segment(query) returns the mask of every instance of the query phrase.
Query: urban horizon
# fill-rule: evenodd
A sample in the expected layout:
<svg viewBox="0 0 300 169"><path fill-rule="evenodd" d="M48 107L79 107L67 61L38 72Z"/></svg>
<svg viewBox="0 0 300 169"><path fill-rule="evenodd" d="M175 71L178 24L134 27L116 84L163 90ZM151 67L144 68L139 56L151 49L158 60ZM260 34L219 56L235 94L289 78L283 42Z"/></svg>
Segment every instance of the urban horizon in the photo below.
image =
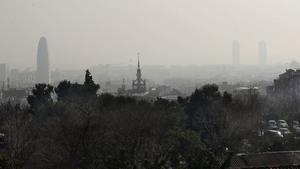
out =
<svg viewBox="0 0 300 169"><path fill-rule="evenodd" d="M299 30L300 2L293 0L253 0L249 1L233 0L92 0L85 1L78 0L0 0L0 169L300 169L300 65Z"/></svg>

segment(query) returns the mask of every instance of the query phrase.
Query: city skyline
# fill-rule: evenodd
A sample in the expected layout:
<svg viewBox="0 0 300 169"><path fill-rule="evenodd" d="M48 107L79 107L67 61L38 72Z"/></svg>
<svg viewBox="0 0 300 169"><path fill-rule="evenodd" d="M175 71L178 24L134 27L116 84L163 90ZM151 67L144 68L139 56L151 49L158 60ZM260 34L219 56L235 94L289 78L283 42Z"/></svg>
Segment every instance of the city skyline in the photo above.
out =
<svg viewBox="0 0 300 169"><path fill-rule="evenodd" d="M241 60L243 60L243 56L240 54L244 52L242 51L241 53L241 49L239 40L233 40L232 43L232 52L231 50L232 58L232 63L228 63L210 64L199 64L195 63L185 64L176 64L164 65L166 66L178 66L176 65L182 66L197 65L201 66L210 65L228 65L232 64L237 66L238 65L258 65L262 66L267 64L267 49L266 42L263 40L259 41L257 51L258 49L258 55L257 53L258 58L255 63L249 64L245 63L241 63ZM97 63L92 64L87 66L88 67L81 67L78 69L74 68L68 69L60 68L56 67L51 69L49 64L49 71L62 70L75 70L84 69L99 65L132 65L136 64L131 62L129 63L101 63L97 64ZM36 66L29 67L31 66L26 66L21 69L25 70L28 69L37 71L38 67L39 66L34 67ZM49 52L47 46L47 41L46 37L42 36L39 41L39 46L42 38L42 41L46 40L45 41L47 53ZM271 64L269 65L284 64L290 62L288 61L286 62L281 62ZM2 64L10 65L14 65L14 63L10 64L6 62L2 62ZM145 63L145 65L162 65L164 64L149 64ZM293 61L297 61L298 60L292 59L291 62ZM12 66L11 68L13 69L17 68Z"/></svg>
<svg viewBox="0 0 300 169"><path fill-rule="evenodd" d="M239 40L241 45L241 64L257 64L257 42L263 39L268 43L268 56L269 64L281 63L290 60L298 60L300 50L297 46L300 25L297 21L299 12L298 7L300 3L296 1L277 1L267 0L261 1L257 0L242 2L237 0L219 1L215 0L207 1L199 1L189 0L185 1L155 0L150 2L146 1L130 0L126 2L118 0L114 1L102 1L90 0L89 2L60 0L46 1L29 0L25 2L19 2L8 0L2 0L0 4L0 22L2 26L0 33L1 37L0 42L0 63L7 63L13 67L20 68L31 67L35 70L35 49L37 41L41 36L45 36L51 45L52 68L67 69L83 68L99 64L135 64L135 52L140 51L143 55L144 65L184 65L195 64L199 65L214 64L231 64L232 56L231 52L232 40Z"/></svg>
<svg viewBox="0 0 300 169"><path fill-rule="evenodd" d="M159 169L283 169L300 168L300 50L299 46L300 38L300 1L290 0L123 0L0 0L0 153L0 169L58 169Z"/></svg>

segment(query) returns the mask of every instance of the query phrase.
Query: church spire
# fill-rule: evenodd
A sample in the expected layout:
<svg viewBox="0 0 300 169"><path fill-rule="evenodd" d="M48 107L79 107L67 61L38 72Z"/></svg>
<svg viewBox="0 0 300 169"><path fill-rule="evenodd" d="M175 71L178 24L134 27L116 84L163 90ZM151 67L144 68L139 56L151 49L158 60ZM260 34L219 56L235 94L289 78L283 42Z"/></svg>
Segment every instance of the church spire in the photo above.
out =
<svg viewBox="0 0 300 169"><path fill-rule="evenodd" d="M137 80L139 81L143 80L141 78L141 74L140 63L139 56L140 58L140 53L138 52L137 54L138 58L138 63L137 74L136 74L137 76Z"/></svg>
<svg viewBox="0 0 300 169"><path fill-rule="evenodd" d="M138 69L140 69L140 62L139 57L140 59L140 53L139 52L137 53L138 59Z"/></svg>
<svg viewBox="0 0 300 169"><path fill-rule="evenodd" d="M138 51L137 56L138 61L137 65L138 64L136 76L137 77L135 81L134 79L132 83L132 89L135 91L133 92L140 93L144 93L146 90L146 81L142 79L142 76L140 64L140 54Z"/></svg>

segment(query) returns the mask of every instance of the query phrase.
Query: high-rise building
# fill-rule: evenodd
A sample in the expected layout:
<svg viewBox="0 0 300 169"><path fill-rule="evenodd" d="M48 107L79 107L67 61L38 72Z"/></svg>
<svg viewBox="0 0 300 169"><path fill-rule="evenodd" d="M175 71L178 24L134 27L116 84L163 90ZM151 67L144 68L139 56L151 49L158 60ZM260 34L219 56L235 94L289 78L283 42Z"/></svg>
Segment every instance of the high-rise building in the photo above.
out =
<svg viewBox="0 0 300 169"><path fill-rule="evenodd" d="M240 63L240 46L239 41L235 40L236 41L233 41L232 49L233 65L239 65Z"/></svg>
<svg viewBox="0 0 300 169"><path fill-rule="evenodd" d="M6 81L7 77L7 68L6 64L0 64L0 81L1 89L5 88Z"/></svg>
<svg viewBox="0 0 300 169"><path fill-rule="evenodd" d="M19 86L21 80L20 79L20 71L17 69L13 69L11 70L10 71L10 84L11 82L10 86L14 88L20 87Z"/></svg>
<svg viewBox="0 0 300 169"><path fill-rule="evenodd" d="M258 45L258 54L259 64L262 65L266 65L267 63L267 49L266 42L264 41L260 41Z"/></svg>
<svg viewBox="0 0 300 169"><path fill-rule="evenodd" d="M37 53L37 64L36 79L36 83L46 83L46 84L50 83L50 68L48 52L47 41L45 37L41 37L39 41Z"/></svg>

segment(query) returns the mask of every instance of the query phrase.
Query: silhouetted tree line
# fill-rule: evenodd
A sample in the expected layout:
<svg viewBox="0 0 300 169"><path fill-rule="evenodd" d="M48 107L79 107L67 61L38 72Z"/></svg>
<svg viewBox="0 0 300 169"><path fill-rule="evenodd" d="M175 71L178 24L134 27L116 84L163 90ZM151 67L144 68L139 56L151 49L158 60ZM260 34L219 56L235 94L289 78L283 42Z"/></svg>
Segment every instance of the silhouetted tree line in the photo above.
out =
<svg viewBox="0 0 300 169"><path fill-rule="evenodd" d="M185 98L179 97L177 101L169 101L159 98L154 101L138 100L132 97L114 96L107 94L96 95L101 86L95 84L89 71L87 69L84 84L72 83L68 81L62 81L55 87L45 84L37 84L28 98L29 106L13 105L9 103L0 106L0 122L1 128L6 135L6 143L0 150L0 168L19 169L40 169L153 169L213 169L227 166L229 152L252 152L259 151L269 148L269 144L259 145L253 129L253 111L260 110L262 106L249 109L255 105L260 105L264 102L258 99L255 104L245 104L232 98L228 92L220 93L217 85L207 85L197 90L190 96ZM247 139L252 143L253 147L247 147L243 139Z"/></svg>
<svg viewBox="0 0 300 169"><path fill-rule="evenodd" d="M63 81L56 87L44 84L37 84L28 98L29 107L23 107L19 105L5 104L0 107L1 115L0 123L3 131L6 135L6 144L2 151L0 158L2 168L44 168L78 169L97 168L111 169L122 168L135 169L143 168L147 169L152 168L217 168L220 164L202 141L198 133L185 127L186 123L182 105L159 98L153 102L120 96L116 97L108 94L96 95L100 86L94 83L89 71L87 69L84 83L80 84Z"/></svg>

